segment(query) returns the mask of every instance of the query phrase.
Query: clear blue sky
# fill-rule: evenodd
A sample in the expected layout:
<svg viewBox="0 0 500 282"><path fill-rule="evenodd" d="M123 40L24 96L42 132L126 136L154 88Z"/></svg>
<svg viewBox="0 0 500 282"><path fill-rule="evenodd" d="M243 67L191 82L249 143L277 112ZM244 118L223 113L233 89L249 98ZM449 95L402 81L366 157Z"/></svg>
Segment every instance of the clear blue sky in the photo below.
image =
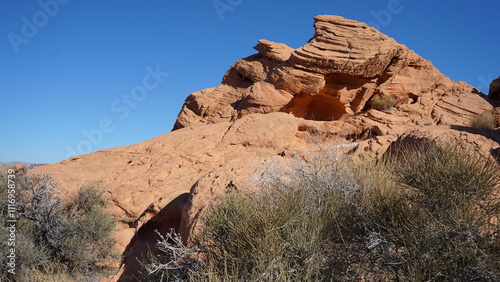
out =
<svg viewBox="0 0 500 282"><path fill-rule="evenodd" d="M429 60L446 75L455 80L463 80L483 91L487 91L487 81L500 76L500 2L496 0L470 1L393 0L309 1L213 0L193 1L149 0L98 1L94 0L45 0L35 1L1 0L0 5L0 100L2 119L0 130L0 161L58 162L71 155L137 143L170 131L184 100L189 93L218 85L223 75L237 59L256 53L252 48L260 38L280 42L295 48L302 46L313 36L313 17L320 14L333 14L377 25L382 31Z"/></svg>

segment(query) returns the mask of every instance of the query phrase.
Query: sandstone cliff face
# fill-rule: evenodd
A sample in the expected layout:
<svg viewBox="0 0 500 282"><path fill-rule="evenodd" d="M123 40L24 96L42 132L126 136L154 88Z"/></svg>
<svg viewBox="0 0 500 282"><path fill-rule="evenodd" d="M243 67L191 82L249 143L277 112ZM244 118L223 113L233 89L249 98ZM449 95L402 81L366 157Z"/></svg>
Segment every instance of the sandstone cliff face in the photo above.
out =
<svg viewBox="0 0 500 282"><path fill-rule="evenodd" d="M36 168L33 172L51 172L65 192L72 193L80 186L89 182L99 182L108 193L110 201L109 209L119 222L116 237L125 256L124 267L118 276L123 281L131 280L138 267L137 258L141 258L156 241L155 228L164 234L174 227L187 241L196 229L204 209L220 195L234 190L247 191L256 188L251 180L272 163L286 162L295 153L315 149L308 141L311 135L346 137L349 153L361 160L379 157L396 141L411 139L461 139L486 156L494 155L500 149L500 130L478 130L468 127L473 117L487 110L494 110L494 102L484 99L477 90L463 82L452 81L439 72L432 64L404 46L363 23L334 16L317 16L315 20L315 34L308 44L295 50L283 44L261 39L255 48L259 53L237 61L224 76L219 86L193 93L186 99L172 132L138 144L105 150L68 159L59 163ZM393 96L395 103L391 109L377 110L370 103L374 96Z"/></svg>

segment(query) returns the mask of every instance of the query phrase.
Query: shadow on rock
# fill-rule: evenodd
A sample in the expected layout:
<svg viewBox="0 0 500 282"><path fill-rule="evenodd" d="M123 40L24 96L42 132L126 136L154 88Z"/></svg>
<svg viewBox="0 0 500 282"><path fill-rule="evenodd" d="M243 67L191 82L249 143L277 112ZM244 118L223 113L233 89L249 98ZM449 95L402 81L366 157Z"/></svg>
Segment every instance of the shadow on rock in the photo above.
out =
<svg viewBox="0 0 500 282"><path fill-rule="evenodd" d="M189 193L183 193L177 197L168 204L157 214L139 229L127 247L123 254L124 258L123 264L124 266L124 271L118 281L140 281L137 276L141 268L141 262L147 262L149 253L155 255L159 252L155 247L156 243L159 238L155 231L156 230L162 234L166 234L172 229L178 232L181 220L182 213L184 205L189 197Z"/></svg>

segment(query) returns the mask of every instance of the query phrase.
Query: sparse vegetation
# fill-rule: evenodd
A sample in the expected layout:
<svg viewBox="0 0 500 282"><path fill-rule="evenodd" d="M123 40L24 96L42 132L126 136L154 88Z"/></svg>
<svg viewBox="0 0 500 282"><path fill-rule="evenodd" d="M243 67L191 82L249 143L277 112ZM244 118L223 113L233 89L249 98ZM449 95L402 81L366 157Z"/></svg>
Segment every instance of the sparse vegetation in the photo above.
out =
<svg viewBox="0 0 500 282"><path fill-rule="evenodd" d="M472 121L472 127L479 129L494 129L496 126L494 117L492 112L490 111L486 111L481 114L475 117Z"/></svg>
<svg viewBox="0 0 500 282"><path fill-rule="evenodd" d="M371 98L370 102L370 106L374 109L382 111L385 110L390 110L395 106L397 102L397 98L391 95L387 95L383 96L376 94Z"/></svg>
<svg viewBox="0 0 500 282"><path fill-rule="evenodd" d="M326 150L298 159L291 170L282 169L280 173L271 172L262 178L262 191L250 197L234 192L222 198L204 218L203 228L197 238L196 249L203 255L193 255L177 262L180 268L183 263L190 263L183 271L183 280L202 281L330 281L362 280L439 281L500 281L500 245L499 222L500 208L498 196L499 174L498 165L456 145L439 146L429 142L420 145L406 147L394 158L365 165L354 165L337 153ZM163 240L164 244L188 249L178 243Z"/></svg>
<svg viewBox="0 0 500 282"><path fill-rule="evenodd" d="M95 280L112 268L112 260L116 258L114 247L115 241L111 236L114 229L115 223L111 215L104 210L106 202L102 191L96 186L86 186L81 188L76 195L64 201L57 195L57 186L48 174L28 176L26 169L16 170L15 178L16 182L15 194L17 203L15 207L15 212L17 217L16 230L16 275L7 274L5 261L6 257L8 232L4 228L0 231L2 256L2 271L0 276L2 281L64 281L72 280L79 281L89 281L93 276ZM2 227L7 226L7 175L0 172L0 186L2 217L1 221Z"/></svg>
<svg viewBox="0 0 500 282"><path fill-rule="evenodd" d="M500 239L498 219L500 214L498 193L499 183L499 171L496 163L485 159L476 153L468 151L455 144L438 146L433 143L425 143L417 147L408 147L403 149L399 161L391 166L399 186L405 191L404 195L408 202L409 209L400 213L409 215L399 228L394 228L394 243L405 248L400 257L406 261L402 268L402 273L411 280L420 281L434 279L452 281L498 281L500 277Z"/></svg>

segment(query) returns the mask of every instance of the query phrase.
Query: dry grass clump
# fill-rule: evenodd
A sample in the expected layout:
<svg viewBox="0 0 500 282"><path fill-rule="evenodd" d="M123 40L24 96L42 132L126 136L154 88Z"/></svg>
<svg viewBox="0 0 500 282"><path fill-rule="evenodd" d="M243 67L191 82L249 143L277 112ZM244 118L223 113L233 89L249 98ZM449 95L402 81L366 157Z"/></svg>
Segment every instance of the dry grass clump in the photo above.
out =
<svg viewBox="0 0 500 282"><path fill-rule="evenodd" d="M402 247L401 258L407 262L401 266L402 274L413 280L419 281L434 279L452 281L494 281L500 279L500 238L498 220L500 213L500 208L498 195L499 173L498 165L492 161L484 159L478 154L466 150L455 144L439 146L433 143L425 143L417 147L408 147L403 150L400 160L392 164L392 170L400 187L405 190L409 215L407 221L398 228L394 228L395 242Z"/></svg>
<svg viewBox="0 0 500 282"><path fill-rule="evenodd" d="M377 94L372 97L369 103L372 108L378 110L382 111L385 110L391 110L393 107L397 102L397 100L395 96L389 95L382 96Z"/></svg>
<svg viewBox="0 0 500 282"><path fill-rule="evenodd" d="M418 146L408 146L402 150L396 159L355 166L335 150L321 149L316 153L297 159L293 168L280 171L272 171L261 178L262 191L249 198L235 192L227 195L211 207L209 213L203 219L203 230L197 238L196 255L177 261L179 268L189 264L176 279L196 281L348 281L352 280L451 281L498 281L500 277L500 238L498 222L500 211L498 197L494 194L499 184L497 164L484 159L457 146L438 146L433 143L425 143ZM179 242L170 246L179 247Z"/></svg>
<svg viewBox="0 0 500 282"><path fill-rule="evenodd" d="M486 111L481 114L477 116L473 119L471 123L472 127L479 129L494 129L496 126L494 117L492 112L490 111Z"/></svg>

